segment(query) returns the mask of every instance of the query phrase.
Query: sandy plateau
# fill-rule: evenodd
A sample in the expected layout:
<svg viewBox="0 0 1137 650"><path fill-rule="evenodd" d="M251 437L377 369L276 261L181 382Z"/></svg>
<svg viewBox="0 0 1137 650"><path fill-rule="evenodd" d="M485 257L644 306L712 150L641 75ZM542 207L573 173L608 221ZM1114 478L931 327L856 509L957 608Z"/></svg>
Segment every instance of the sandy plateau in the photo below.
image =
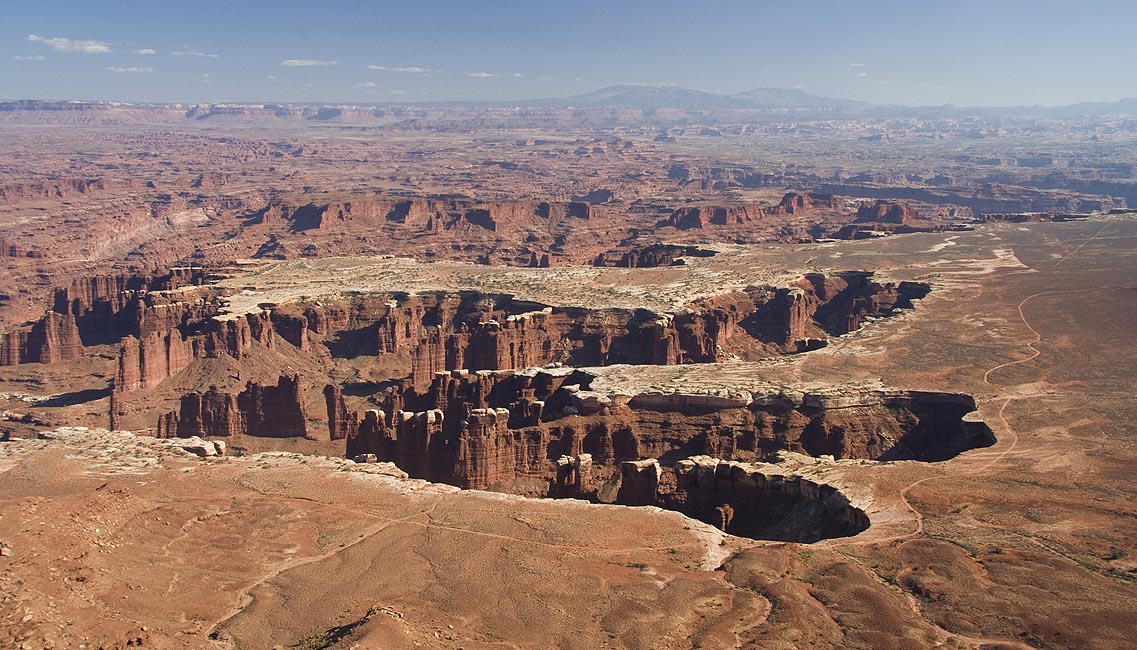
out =
<svg viewBox="0 0 1137 650"><path fill-rule="evenodd" d="M1038 185L1017 165L996 186L955 154L937 159L958 178L922 177L924 146L897 143L896 174L783 164L835 137L848 147L867 147L863 123L789 136L769 122L767 161L742 158L760 139L751 128L723 129L712 147L699 127L633 127L621 112L527 117L487 110L477 120L441 109L348 125L340 113L321 126L185 125L186 116L129 108L88 119L113 119L105 130L76 127L91 147L81 156L63 132L0 115L6 155L34 162L0 171L3 276L0 295L0 648L415 649L965 648L990 650L1130 647L1137 620L1137 350L1137 219L1110 196ZM1123 131L1101 132L1110 152L1128 151ZM1035 132L1009 121L1004 137L1029 144ZM1049 137L1086 144L1073 127ZM934 122L951 139L962 127ZM548 117L547 129L518 121Z"/></svg>

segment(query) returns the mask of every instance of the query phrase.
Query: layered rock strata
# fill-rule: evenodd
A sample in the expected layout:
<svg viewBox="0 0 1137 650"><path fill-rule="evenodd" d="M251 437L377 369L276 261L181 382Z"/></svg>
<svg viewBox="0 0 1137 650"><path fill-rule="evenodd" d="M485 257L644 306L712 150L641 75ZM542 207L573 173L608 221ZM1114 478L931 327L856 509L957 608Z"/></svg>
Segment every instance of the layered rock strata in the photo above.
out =
<svg viewBox="0 0 1137 650"><path fill-rule="evenodd" d="M297 304L275 309L272 317L279 333L296 346L306 350L310 334L319 334L334 357L410 353L412 377L416 384L424 387L435 372L459 369L490 370L522 368L558 362L576 366L608 365L617 363L666 365L711 362L734 357L749 359L808 350L824 344L822 339L857 329L866 317L886 316L927 294L929 285L918 283L878 283L868 272L849 272L830 275L808 273L790 287L757 287L694 301L678 314L659 314L646 310L551 307L501 296L466 294L428 294L393 296L362 296L343 303Z"/></svg>
<svg viewBox="0 0 1137 650"><path fill-rule="evenodd" d="M212 387L204 393L190 392L182 396L179 411L165 413L158 420L157 437L227 437L240 434L268 437L304 437L308 435L306 410L301 393L299 377L282 375L275 386L263 386L250 381L244 390L236 395L224 393Z"/></svg>
<svg viewBox="0 0 1137 650"><path fill-rule="evenodd" d="M847 497L836 487L787 473L777 467L723 460L707 456L695 456L677 462L671 468L661 468L655 459L625 462L621 466L618 502L630 505L654 505L678 511L735 535L760 539L809 543L829 538L852 536L868 528L870 523L865 511L852 505Z"/></svg>
<svg viewBox="0 0 1137 650"><path fill-rule="evenodd" d="M438 373L427 390L388 391L383 408L344 417L339 399L328 402L336 422L359 422L347 431L347 457L370 453L385 461L391 461L415 477L471 488L509 489L514 483L544 482L546 492L553 495L569 483L558 460L589 455L591 487L576 486L581 494L599 491L599 484L623 462L654 458L667 467L688 456L703 455L738 461L760 460L787 451L839 458L945 460L965 450L994 444L994 437L985 424L973 420L974 400L966 395L878 389L787 392L783 387L767 387L768 392L731 395L640 394L633 396L603 395L586 389L592 378L586 371L564 368L547 371Z"/></svg>
<svg viewBox="0 0 1137 650"><path fill-rule="evenodd" d="M8 366L27 363L52 363L77 358L83 355L83 346L75 320L72 316L49 312L28 327L0 334L0 366Z"/></svg>
<svg viewBox="0 0 1137 650"><path fill-rule="evenodd" d="M118 362L114 385L116 391L125 392L156 387L167 378L172 377L188 366L194 359L215 358L224 354L236 359L247 357L255 342L267 348L274 347L274 330L269 312L261 312L233 319L217 320L211 318L197 322L193 328L170 328L163 331L152 331L140 337L128 336L120 342ZM195 332L189 335L184 334L185 329Z"/></svg>

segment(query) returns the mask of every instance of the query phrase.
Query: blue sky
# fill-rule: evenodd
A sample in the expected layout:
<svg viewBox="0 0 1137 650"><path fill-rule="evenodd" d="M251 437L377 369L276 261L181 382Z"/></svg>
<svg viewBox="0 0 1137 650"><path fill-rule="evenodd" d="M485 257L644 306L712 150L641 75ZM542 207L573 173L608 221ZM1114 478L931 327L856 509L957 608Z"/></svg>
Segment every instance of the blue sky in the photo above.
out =
<svg viewBox="0 0 1137 650"><path fill-rule="evenodd" d="M812 93L884 103L981 105L1062 104L1137 96L1137 1L920 0L640 1L414 1L282 0L273 2L55 1L10 2L0 26L0 97L179 102L262 101L358 102L505 99L570 95L617 83L673 84L729 94L759 87L801 88Z"/></svg>

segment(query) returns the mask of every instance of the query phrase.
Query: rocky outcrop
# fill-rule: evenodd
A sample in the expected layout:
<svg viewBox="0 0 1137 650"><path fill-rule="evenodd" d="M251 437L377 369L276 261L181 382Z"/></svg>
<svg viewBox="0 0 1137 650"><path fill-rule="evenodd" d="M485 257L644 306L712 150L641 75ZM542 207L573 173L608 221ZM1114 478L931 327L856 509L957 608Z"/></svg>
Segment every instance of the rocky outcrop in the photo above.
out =
<svg viewBox="0 0 1137 650"><path fill-rule="evenodd" d="M528 226L543 222L557 222L567 219L590 219L595 211L604 209L585 201L551 202L528 200L500 201L478 201L467 199L434 199L422 198L405 200L380 196L374 196L322 203L307 203L298 205L284 200L276 200L247 218L250 224L287 223L292 231L327 229L349 223L355 226L376 227L394 224L417 231L430 232L485 230L491 232Z"/></svg>
<svg viewBox="0 0 1137 650"><path fill-rule="evenodd" d="M901 225L910 223L917 216L914 210L907 202L881 199L870 205L861 206L858 210L854 223L875 223Z"/></svg>
<svg viewBox="0 0 1137 650"><path fill-rule="evenodd" d="M666 244L654 244L646 247L635 248L625 251L612 251L602 254L593 262L593 266L606 267L641 268L667 266L682 263L681 257L710 257L714 255L715 251L700 248L696 246L685 246Z"/></svg>
<svg viewBox="0 0 1137 650"><path fill-rule="evenodd" d="M152 332L164 332L174 327L215 314L219 305L215 291L204 287L195 291L168 293L181 288L202 284L206 279L202 269L194 267L177 267L162 275L128 274L102 275L76 279L67 286L58 288L54 292L53 311L60 314L69 314L74 318L84 342L88 345L115 342L126 336L145 336Z"/></svg>
<svg viewBox="0 0 1137 650"><path fill-rule="evenodd" d="M411 359L411 376L417 386L426 386L436 372L463 369L474 371L522 368L560 362L575 366L701 363L732 357L750 359L814 349L829 335L840 335L857 328L866 317L886 316L900 308L908 308L928 291L927 285L878 283L867 273L850 272L831 275L810 274L789 287L754 287L695 301L677 315L661 315L645 310L551 307L500 296L465 294L423 294L411 296L366 296L347 302L290 306L288 316L275 309L272 319L278 328L288 326L288 340L305 350L308 332L321 335L332 356L407 354Z"/></svg>
<svg viewBox="0 0 1137 650"><path fill-rule="evenodd" d="M359 419L356 413L348 411L340 388L332 383L325 386L324 393L328 416L328 424L330 439L334 440L345 439L350 434L359 431Z"/></svg>
<svg viewBox="0 0 1137 650"><path fill-rule="evenodd" d="M302 351L309 350L308 323L307 318L303 314L292 311L272 310L269 314L269 326L282 338Z"/></svg>
<svg viewBox="0 0 1137 650"><path fill-rule="evenodd" d="M237 407L244 416L247 434L270 437L307 437L307 418L300 390L299 376L290 376L281 375L276 386L262 386L251 381L237 397Z"/></svg>
<svg viewBox="0 0 1137 650"><path fill-rule="evenodd" d="M994 444L992 431L975 417L975 400L965 395L857 387L810 392L771 386L765 393L744 391L734 395L662 394L598 395L587 388L595 379L585 371L557 367L543 372L440 372L425 392L409 388L387 403L396 410L368 409L362 418L349 413L334 389L325 391L338 422L349 422L347 455L392 462L411 476L469 488L502 490L532 495L579 498L626 505L652 505L676 510L742 537L804 542L856 534L869 526L869 518L835 487L758 462L788 451L838 458L945 460L964 450Z"/></svg>
<svg viewBox="0 0 1137 650"><path fill-rule="evenodd" d="M156 387L165 380L176 375L191 364L194 359L215 358L226 355L238 360L247 357L255 342L269 349L274 348L274 330L269 313L263 311L232 319L216 320L209 318L193 323L193 334L185 336L181 327L152 331L140 337L128 336L120 342L114 389L120 393Z"/></svg>
<svg viewBox="0 0 1137 650"><path fill-rule="evenodd" d="M250 381L244 390L235 396L218 391L214 386L204 393L191 392L181 396L180 411L163 414L158 420L158 437L227 437L240 434L267 437L304 437L308 435L306 413L300 389L299 377L281 375L276 386L264 386Z"/></svg>
<svg viewBox="0 0 1137 650"><path fill-rule="evenodd" d="M48 312L30 326L5 333L0 336L0 367L28 363L52 363L77 358L83 355L83 346L75 320L71 315L63 315L53 312Z"/></svg>
<svg viewBox="0 0 1137 650"><path fill-rule="evenodd" d="M0 185L0 202L13 202L23 200L50 199L62 199L85 195L110 189L129 189L132 185L132 181L113 181L101 178L90 179L68 178L50 181L23 183L16 183Z"/></svg>
<svg viewBox="0 0 1137 650"><path fill-rule="evenodd" d="M188 366L194 357L194 347L190 342L183 338L178 330L170 330L163 335L153 332L140 340L132 336L124 338L120 345L114 389L120 392L127 392L155 387L166 379L175 375Z"/></svg>
<svg viewBox="0 0 1137 650"><path fill-rule="evenodd" d="M975 409L974 400L965 395L908 391L856 390L787 394L779 387L764 395L747 393L732 397L648 393L619 399L593 393L584 388L593 380L587 372L565 368L545 371L438 373L427 390L406 389L389 393L386 409L366 412L363 417L339 414L340 402L334 404L337 422L359 422L348 434L347 457L369 452L395 464L413 476L471 488L507 487L516 481L546 480L550 494L566 488L558 459L588 454L596 477L610 475L620 463L657 458L667 466L684 457L703 454L742 462L769 458L782 451L840 458L945 460L967 449L993 444L994 438L987 426L964 417Z"/></svg>
<svg viewBox="0 0 1137 650"><path fill-rule="evenodd" d="M227 437L247 432L247 417L238 409L236 396L219 392L214 385L204 395L195 392L182 395L175 431L177 437L209 436L214 437ZM164 424L169 431L169 422Z"/></svg>
<svg viewBox="0 0 1137 650"><path fill-rule="evenodd" d="M624 461L619 467L620 477L620 486L616 502L625 505L655 505L659 497L660 480L662 476L662 469L657 459L652 458L643 460Z"/></svg>
<svg viewBox="0 0 1137 650"><path fill-rule="evenodd" d="M663 225L670 226L680 230L699 229L712 225L724 226L742 224L761 220L767 213L762 207L756 204L736 204L724 206L694 206L677 208L667 219Z"/></svg>
<svg viewBox="0 0 1137 650"><path fill-rule="evenodd" d="M35 245L28 245L18 242L14 242L4 238L0 238L0 257L40 259L48 256L47 252Z"/></svg>
<svg viewBox="0 0 1137 650"><path fill-rule="evenodd" d="M804 213L820 209L835 210L841 208L840 200L832 194L828 194L809 192L800 193L796 192L789 192L784 195L780 203L769 211L770 214L779 215L790 215Z"/></svg>
<svg viewBox="0 0 1137 650"><path fill-rule="evenodd" d="M702 229L715 226L735 226L756 223L770 216L798 215L818 210L841 210L841 203L834 195L826 194L789 192L785 194L779 204L767 208L755 203L744 203L719 205L684 206L675 210L664 220L658 223L657 227L671 227L681 230Z"/></svg>

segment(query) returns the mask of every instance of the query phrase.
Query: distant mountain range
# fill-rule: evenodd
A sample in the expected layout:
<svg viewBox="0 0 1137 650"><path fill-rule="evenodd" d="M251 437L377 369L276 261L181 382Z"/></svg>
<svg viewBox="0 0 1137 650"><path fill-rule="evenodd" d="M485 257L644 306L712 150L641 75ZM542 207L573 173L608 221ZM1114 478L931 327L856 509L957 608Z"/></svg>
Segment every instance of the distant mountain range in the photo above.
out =
<svg viewBox="0 0 1137 650"><path fill-rule="evenodd" d="M30 100L0 101L0 116L23 120L39 114L41 121L83 120L78 114L94 112L169 114L197 120L217 118L334 120L357 119L397 115L401 109L492 109L496 108L553 109L608 109L705 111L751 111L775 118L787 112L803 118L812 116L867 117L909 117L928 118L966 116L987 117L1012 116L1059 118L1123 114L1137 116L1137 98L1122 99L1116 102L1086 102L1064 106L975 107L879 105L860 101L814 95L798 89L760 88L734 94L720 94L681 87L625 84L611 86L574 96L506 101L475 101L356 103L275 103L175 104ZM47 117L53 111L58 117Z"/></svg>
<svg viewBox="0 0 1137 650"><path fill-rule="evenodd" d="M562 98L551 98L516 102L516 105L528 107L575 108L683 109L690 110L739 109L811 109L862 108L871 107L868 103L842 99L817 96L795 89L761 88L732 95L718 94L674 86L615 85L586 93Z"/></svg>

